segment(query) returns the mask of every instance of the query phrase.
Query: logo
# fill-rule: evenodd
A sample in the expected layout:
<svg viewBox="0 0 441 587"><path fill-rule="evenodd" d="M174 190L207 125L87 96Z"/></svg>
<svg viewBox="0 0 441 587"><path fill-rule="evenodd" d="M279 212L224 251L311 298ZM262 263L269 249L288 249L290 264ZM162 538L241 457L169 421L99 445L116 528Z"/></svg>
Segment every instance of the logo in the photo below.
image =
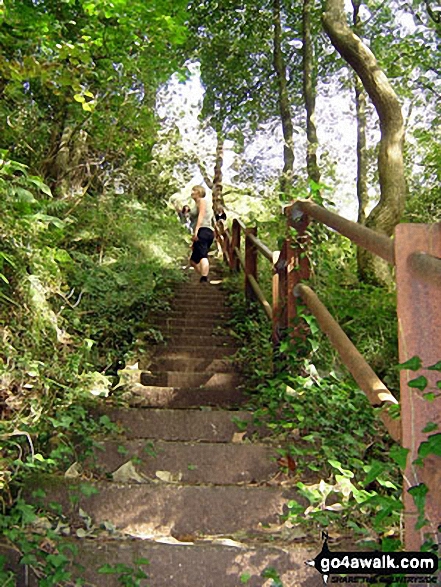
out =
<svg viewBox="0 0 441 587"><path fill-rule="evenodd" d="M362 580L361 576L374 575L376 582L381 576L384 583L398 582L392 576L399 575L399 583L421 583L420 579L427 583L435 583L437 578L426 575L432 575L438 571L438 558L435 554L427 552L392 552L386 553L377 551L369 552L331 552L328 545L328 534L323 531L322 536L323 544L321 552L313 559L306 561L307 565L312 566L322 574L324 584L328 583L331 575L346 575L350 578L339 578L338 582L355 583Z"/></svg>

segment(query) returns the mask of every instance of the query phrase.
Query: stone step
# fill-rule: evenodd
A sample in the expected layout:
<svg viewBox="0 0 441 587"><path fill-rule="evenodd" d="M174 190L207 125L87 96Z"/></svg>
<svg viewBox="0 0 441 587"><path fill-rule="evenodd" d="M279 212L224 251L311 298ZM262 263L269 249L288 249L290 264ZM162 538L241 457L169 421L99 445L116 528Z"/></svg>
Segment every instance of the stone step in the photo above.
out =
<svg viewBox="0 0 441 587"><path fill-rule="evenodd" d="M225 323L225 321L231 318L231 314L223 309L223 308L209 307L198 309L194 307L180 311L181 310L173 309L156 314L158 320L169 318L167 319L180 319L184 318L194 322L197 324L200 319L205 321L212 320L215 324L220 322Z"/></svg>
<svg viewBox="0 0 441 587"><path fill-rule="evenodd" d="M225 323L224 319L215 320L208 318L199 317L197 320L195 316L188 317L181 315L179 318L163 315L161 316L156 316L150 320L147 327L152 327L161 330L161 328L172 328L177 327L184 328L191 327L199 329L199 332L204 331L211 332L218 327L222 327Z"/></svg>
<svg viewBox="0 0 441 587"><path fill-rule="evenodd" d="M241 377L235 373L220 373L192 372L191 373L171 371L154 371L150 368L148 372L142 372L140 378L141 384L146 386L175 387L199 387L203 386L206 388L222 388L238 386L241 382Z"/></svg>
<svg viewBox="0 0 441 587"><path fill-rule="evenodd" d="M95 444L94 455L86 465L86 470L91 469L100 475L113 474L128 462L145 482L149 482L160 479L165 481L169 480L183 484L197 485L201 484L224 485L262 483L270 481L280 470L276 460L280 456L275 448L263 444L235 443L178 442L134 440L107 440ZM131 482L130 478L125 477L116 479Z"/></svg>
<svg viewBox="0 0 441 587"><path fill-rule="evenodd" d="M305 507L307 502L292 488L257 486L197 486L168 483L133 484L110 482L88 482L51 476L45 477L40 475L34 482L35 486L44 491L43 504L56 503L61 505L61 510L74 526L81 522L85 511L97 527L106 522L125 534L136 537L148 538L159 535L176 537L184 535L204 536L225 535L239 532L256 533L263 530L268 524L280 524L282 517L288 513L288 502L300 500ZM33 484L30 479L25 491L32 492Z"/></svg>
<svg viewBox="0 0 441 587"><path fill-rule="evenodd" d="M175 346L187 346L188 348L204 346L205 347L237 347L241 346L238 340L231 337L214 335L194 334L185 334L184 330L184 334L176 336L168 337L166 335L165 341L169 347Z"/></svg>
<svg viewBox="0 0 441 587"><path fill-rule="evenodd" d="M221 347L215 347L195 346L191 348L185 345L173 345L173 347L169 346L163 346L159 347L155 354L155 360L160 357L163 358L203 358L207 360L220 359L234 355L237 352L238 348L229 346Z"/></svg>
<svg viewBox="0 0 441 587"><path fill-rule="evenodd" d="M224 389L214 388L182 388L151 386L144 386L140 384L132 386L127 400L132 407L165 408L194 408L204 406L212 406L229 408L243 405L248 399L241 389L235 388L228 388Z"/></svg>
<svg viewBox="0 0 441 587"><path fill-rule="evenodd" d="M139 363L141 369L155 371L178 371L186 373L196 372L215 373L228 373L235 372L236 368L232 360L225 359L185 358L187 359L177 358L159 358L152 360L144 360L141 356Z"/></svg>
<svg viewBox="0 0 441 587"><path fill-rule="evenodd" d="M97 411L98 416L105 414L122 428L124 436L129 439L141 438L150 439L157 439L167 441L185 441L216 442L222 443L231 442L236 433L246 431L246 436L253 434L257 429L253 426L253 413L245 411L210 410L154 409L116 408L108 408L104 407Z"/></svg>
<svg viewBox="0 0 441 587"><path fill-rule="evenodd" d="M294 544L288 547L279 547L269 544L249 546L231 540L221 539L197 543L180 543L176 540L170 543L136 539L99 541L92 539L87 539L80 541L72 541L72 547L65 552L75 551L75 565L70 569L74 579L79 578L96 587L121 587L120 574L98 572L106 566L115 569L117 564L134 570L141 569L149 578L139 584L151 587L241 587L269 587L276 582L264 577L266 569L274 569L284 587L323 587L323 576L310 566L305 564L308 560L315 558L321 550L321 544L305 546ZM1 553L5 555L8 568L19 568L18 586L37 587L37 582L28 567L19 566L19 553L4 546ZM141 562L149 561L149 565L135 564Z"/></svg>
<svg viewBox="0 0 441 587"><path fill-rule="evenodd" d="M224 293L220 291L211 289L207 290L205 288L196 288L188 288L176 293L170 300L171 305L176 301L181 302L191 302L195 299L208 302L216 301L216 303L224 303L228 300L228 296Z"/></svg>
<svg viewBox="0 0 441 587"><path fill-rule="evenodd" d="M190 336L194 337L201 336L224 340L227 341L236 341L237 337L234 336L234 332L232 329L222 326L222 324L207 324L202 327L196 322L191 322L186 325L177 325L170 322L162 325L161 331L164 337L179 336Z"/></svg>

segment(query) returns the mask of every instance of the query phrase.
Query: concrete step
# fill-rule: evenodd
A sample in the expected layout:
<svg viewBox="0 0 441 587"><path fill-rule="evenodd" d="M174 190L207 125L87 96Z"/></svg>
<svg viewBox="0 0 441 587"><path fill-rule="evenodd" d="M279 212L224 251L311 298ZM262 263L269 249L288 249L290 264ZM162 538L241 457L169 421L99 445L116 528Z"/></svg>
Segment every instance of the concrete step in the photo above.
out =
<svg viewBox="0 0 441 587"><path fill-rule="evenodd" d="M203 358L207 360L220 359L234 355L237 352L238 348L228 346L222 347L216 347L194 346L190 348L186 345L175 345L171 346L158 346L158 349L155 354L155 361L158 358Z"/></svg>
<svg viewBox="0 0 441 587"><path fill-rule="evenodd" d="M184 330L184 334L178 336L173 334L171 337L165 336L165 341L169 347L175 346L188 346L189 348L202 346L205 347L237 347L241 346L239 341L231 337L212 335L208 335L186 334Z"/></svg>
<svg viewBox="0 0 441 587"><path fill-rule="evenodd" d="M280 470L276 460L280 456L275 448L262 444L238 443L177 442L155 441L147 441L143 439L135 440L108 440L97 443L94 449L94 456L85 464L86 470L92 470L99 475L112 474L125 464L131 461L136 473L147 482L160 479L177 481L181 484L199 485L203 484L224 485L262 483L270 481Z"/></svg>
<svg viewBox="0 0 441 587"><path fill-rule="evenodd" d="M223 322L231 318L231 314L223 308L218 308L214 306L198 309L193 307L180 311L182 310L173 309L156 314L158 319L173 318L177 319L184 318L188 320L192 320L197 326L199 320L205 320L203 321L211 320L218 323Z"/></svg>
<svg viewBox="0 0 441 587"><path fill-rule="evenodd" d="M215 301L218 303L224 303L228 300L228 296L224 293L220 291L213 290L213 288L206 289L197 287L199 288L188 288L177 293L170 299L170 303L179 302L192 302L193 300L204 301L211 303Z"/></svg>
<svg viewBox="0 0 441 587"><path fill-rule="evenodd" d="M79 578L84 580L86 584L98 587L121 587L120 574L99 572L106 564L114 569L116 565L122 565L127 568L143 570L149 577L140 583L149 587L239 587L243 584L247 587L269 587L275 584L272 580L261 576L270 568L276 571L284 587L323 587L322 575L304 562L316 557L321 550L321 544L305 546L294 544L288 547L279 547L269 544L249 546L230 540L220 539L198 543L180 543L176 541L165 543L135 539L98 541L93 539L87 539L80 541L72 541L72 549L66 549L66 553L75 550L75 565L70 569L74 579ZM37 587L37 581L28 567L19 566L20 554L4 546L1 553L5 555L8 567L19 569L17 586ZM149 565L137 565L135 561L149 561Z"/></svg>
<svg viewBox="0 0 441 587"><path fill-rule="evenodd" d="M189 372L163 371L164 372L150 370L147 372L142 372L140 380L142 385L148 386L175 387L199 387L203 386L206 388L222 388L238 386L242 381L240 376L235 373L217 373L195 372L187 373Z"/></svg>
<svg viewBox="0 0 441 587"><path fill-rule="evenodd" d="M141 438L150 439L157 439L167 441L185 441L216 442L222 443L231 442L236 433L246 430L246 436L253 434L257 429L253 424L253 413L245 411L209 410L138 409L132 408L109 408L105 407L96 412L99 416L105 414L122 428L124 436L129 439Z"/></svg>
<svg viewBox="0 0 441 587"><path fill-rule="evenodd" d="M165 408L194 408L204 406L212 406L228 408L240 406L244 404L248 399L241 389L235 388L228 388L224 389L214 388L182 388L150 386L144 386L140 384L132 386L127 400L132 407Z"/></svg>
<svg viewBox="0 0 441 587"><path fill-rule="evenodd" d="M87 513L96 527L107 522L126 535L148 538L159 535L175 537L185 535L203 536L224 535L240 532L252 533L262 531L267 524L279 524L288 511L288 503L293 500L300 501L306 506L305 500L292 488L256 486L196 486L168 483L134 484L107 482L88 482L51 476L45 477L40 475L35 480L35 486L44 491L43 504L60 503L63 514L75 525L82 522L83 512ZM30 480L25 491L33 492L33 484Z"/></svg>
<svg viewBox="0 0 441 587"><path fill-rule="evenodd" d="M153 371L178 371L188 373L194 372L217 373L228 373L235 372L236 368L233 362L227 359L217 359L189 358L185 359L179 358L164 359L159 358L157 359L144 361L141 356L139 363L141 369Z"/></svg>
<svg viewBox="0 0 441 587"><path fill-rule="evenodd" d="M198 319L194 316L187 317L183 315L179 317L172 317L163 315L161 316L156 316L150 319L147 327L153 327L160 330L163 328L173 328L178 327L182 328L191 327L199 329L199 332L204 331L212 333L215 328L222 327L225 323L225 319L214 320L210 318L199 317Z"/></svg>

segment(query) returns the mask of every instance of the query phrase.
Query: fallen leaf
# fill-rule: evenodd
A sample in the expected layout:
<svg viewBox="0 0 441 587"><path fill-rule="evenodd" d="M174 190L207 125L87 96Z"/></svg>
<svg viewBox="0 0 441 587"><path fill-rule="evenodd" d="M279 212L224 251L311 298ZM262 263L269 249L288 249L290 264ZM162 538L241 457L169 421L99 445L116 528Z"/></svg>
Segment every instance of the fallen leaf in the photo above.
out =
<svg viewBox="0 0 441 587"><path fill-rule="evenodd" d="M155 475L159 479L167 483L179 483L182 479L182 473L172 473L168 471L156 471Z"/></svg>
<svg viewBox="0 0 441 587"><path fill-rule="evenodd" d="M137 472L132 461L129 461L120 467L112 474L112 478L114 482L128 483L132 481L140 483L144 483L147 479L146 477Z"/></svg>
<svg viewBox="0 0 441 587"><path fill-rule="evenodd" d="M244 438L247 433L246 431L244 432L235 432L233 435L232 439L232 443L242 443Z"/></svg>
<svg viewBox="0 0 441 587"><path fill-rule="evenodd" d="M70 478L75 478L79 477L82 473L83 470L81 465L77 462L74 462L67 470L65 473L65 477Z"/></svg>

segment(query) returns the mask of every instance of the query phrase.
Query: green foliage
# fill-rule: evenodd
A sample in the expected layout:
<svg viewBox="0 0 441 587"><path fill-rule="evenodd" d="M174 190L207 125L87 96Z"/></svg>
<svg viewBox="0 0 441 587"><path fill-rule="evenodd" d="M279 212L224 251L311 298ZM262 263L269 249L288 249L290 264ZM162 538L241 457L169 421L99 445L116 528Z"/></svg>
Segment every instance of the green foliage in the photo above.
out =
<svg viewBox="0 0 441 587"><path fill-rule="evenodd" d="M119 584L125 587L140 587L142 579L147 579L148 575L139 567L149 565L149 560L140 558L134 561L133 567L119 563L112 565L106 564L98 569L98 573L106 575L118 575L118 580Z"/></svg>
<svg viewBox="0 0 441 587"><path fill-rule="evenodd" d="M405 461L406 456L398 453L365 396L347 373L312 317L300 306L298 323L306 323L309 331L306 339L293 344L288 337L281 342L279 353L275 353L271 343L271 325L261 309L244 303L236 294L230 297L234 310L232 328L243 343L236 357L247 376L250 403L257 419L269 426L282 447L281 454L295 463L294 475L310 480L297 485L310 504L306 509L295 502L291 503L290 523L305 525L308 530L329 526L336 532L348 531L390 549L392 536L398 544L401 510L399 472L396 463ZM313 286L345 330L380 373L392 382L397 382L395 316L394 296L382 289L360 284L357 279L354 254L342 238L313 225L310 230ZM267 226L268 232L259 225L259 237L276 249L275 234L284 234L280 228ZM263 266L259 270L259 283L268 278Z"/></svg>
<svg viewBox="0 0 441 587"><path fill-rule="evenodd" d="M61 4L48 0L32 3L21 0L13 0L2 8L0 23L0 41L2 48L2 79L0 107L0 120L3 130L3 146L11 150L13 158L22 160L54 182L55 187L62 192L62 179L78 173L88 177L86 182L103 183L113 178L111 171L131 168L140 169L150 160L157 128L155 117L155 92L174 71L182 69L185 58L181 48L186 39L186 2L165 0L148 4L140 0L130 1L122 0L116 3L67 0ZM86 132L88 157L72 154L74 143L80 132ZM71 133L66 142L66 129ZM63 160L63 150L69 154Z"/></svg>
<svg viewBox="0 0 441 587"><path fill-rule="evenodd" d="M79 460L78 445L82 446L82 456L86 456L97 434L113 431L114 427L104 416L96 420L90 417L90 409L99 397L111 394L117 372L131 356L140 322L152 311L165 301L174 283L183 278L177 267L176 257L188 253L185 239L173 214L165 208L148 203L141 203L133 196L84 197L76 203L48 199L50 191L40 178L30 175L26 166L10 160L3 151L0 169L0 224L2 236L0 295L0 322L4 325L0 331L0 396L2 452L1 457L0 490L4 507L12 506L17 492L28 474L64 470L74 461Z"/></svg>

